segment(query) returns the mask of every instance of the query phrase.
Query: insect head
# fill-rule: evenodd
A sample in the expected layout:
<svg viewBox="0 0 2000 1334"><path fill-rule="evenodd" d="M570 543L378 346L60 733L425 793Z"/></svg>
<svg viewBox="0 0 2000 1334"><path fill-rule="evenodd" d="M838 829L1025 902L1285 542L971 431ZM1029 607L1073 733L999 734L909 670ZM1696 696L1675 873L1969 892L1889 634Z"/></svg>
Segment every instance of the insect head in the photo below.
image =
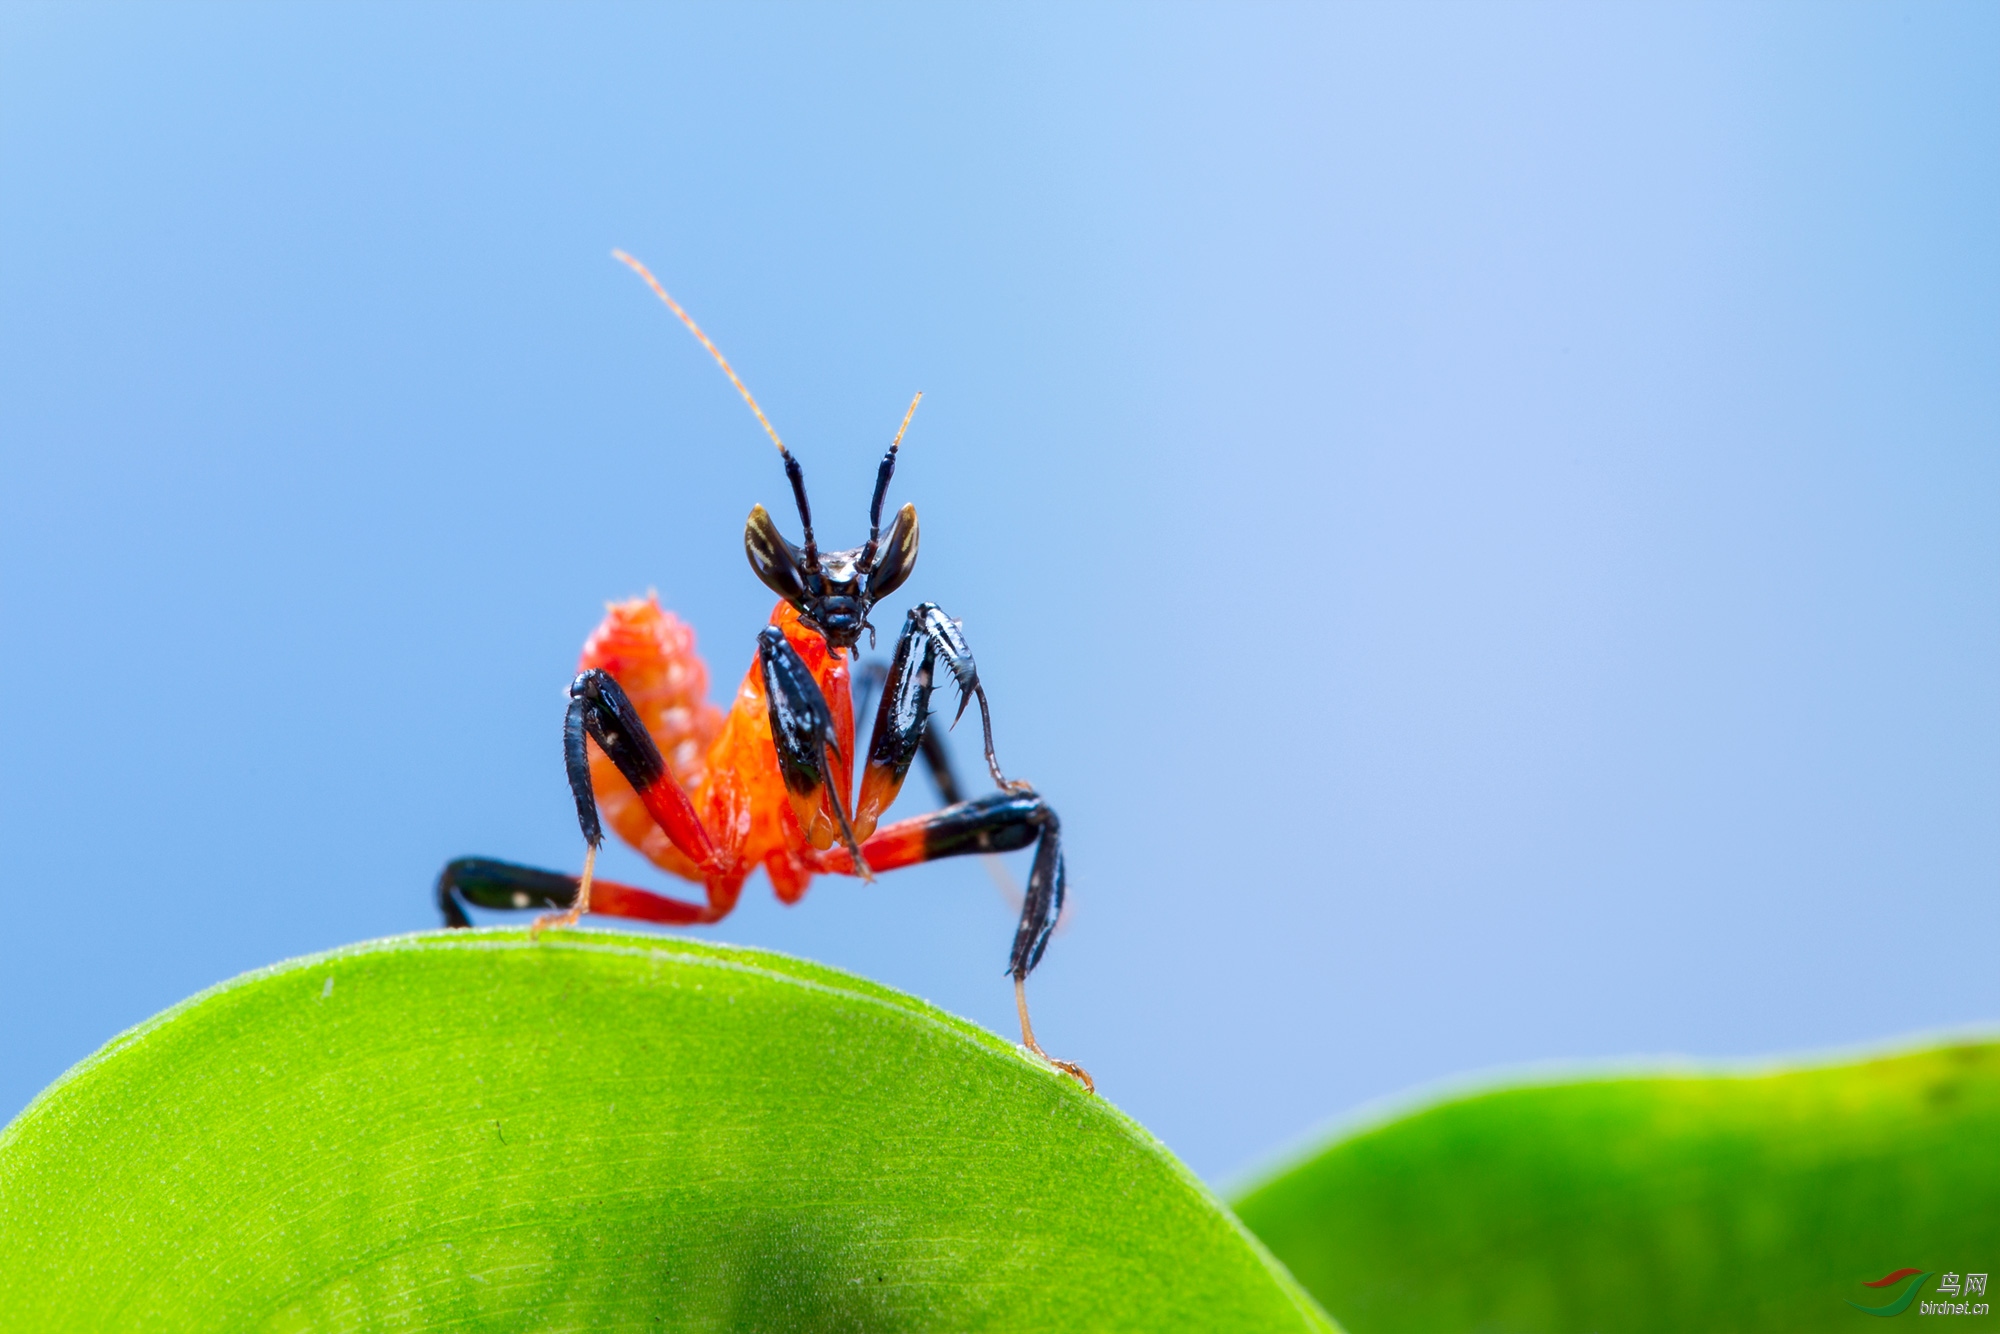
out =
<svg viewBox="0 0 2000 1334"><path fill-rule="evenodd" d="M915 508L907 503L898 511L885 534L881 528L881 513L902 437L921 397L916 395L879 469L870 510L870 536L863 547L824 553L817 548L801 469L789 451L784 451L785 466L803 526L804 546L793 545L781 534L769 513L761 504L752 508L746 527L745 542L750 565L760 580L799 611L802 622L820 632L835 653L853 649L864 629L874 634L867 617L871 608L902 585L914 568L920 534Z"/></svg>
<svg viewBox="0 0 2000 1334"><path fill-rule="evenodd" d="M763 583L793 606L805 624L820 632L834 653L854 650L862 630L874 631L866 618L873 605L899 587L913 570L918 542L918 523L913 505L902 506L885 535L881 530L881 513L901 441L923 393L916 393L879 468L870 509L870 536L863 548L821 553L816 543L801 469L746 386L717 347L644 265L621 250L612 255L637 273L714 358L780 452L802 522L804 545L796 547L782 536L762 505L753 507L746 529L746 548L752 569Z"/></svg>

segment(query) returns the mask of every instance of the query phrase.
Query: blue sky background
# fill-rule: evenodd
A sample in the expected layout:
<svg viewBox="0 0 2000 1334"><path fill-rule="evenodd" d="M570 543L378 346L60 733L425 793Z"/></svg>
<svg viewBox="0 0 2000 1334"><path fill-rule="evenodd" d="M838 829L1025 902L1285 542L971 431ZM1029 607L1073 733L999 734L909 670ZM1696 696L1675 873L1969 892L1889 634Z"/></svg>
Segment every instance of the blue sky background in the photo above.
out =
<svg viewBox="0 0 2000 1334"><path fill-rule="evenodd" d="M740 554L745 512L784 499L775 456L714 366L608 251L644 257L726 349L803 461L827 541L859 540L873 465L912 389L927 390L893 493L923 514L923 559L904 593L962 616L993 696L1003 757L1063 813L1076 911L1032 985L1041 1035L1211 1178L1239 1171L1326 1118L1425 1081L1516 1062L1674 1053L1716 1058L1860 1042L2000 1015L2000 20L1992 5L1780 7L78 7L0 8L0 898L0 1116L120 1029L212 982L283 957L432 924L431 876L465 852L573 867L581 852L557 757L561 692L604 601L654 588L698 629L720 694L741 675L770 602ZM777 906L760 878L714 935L858 969L1008 1032L1010 913L974 865L939 865Z"/></svg>

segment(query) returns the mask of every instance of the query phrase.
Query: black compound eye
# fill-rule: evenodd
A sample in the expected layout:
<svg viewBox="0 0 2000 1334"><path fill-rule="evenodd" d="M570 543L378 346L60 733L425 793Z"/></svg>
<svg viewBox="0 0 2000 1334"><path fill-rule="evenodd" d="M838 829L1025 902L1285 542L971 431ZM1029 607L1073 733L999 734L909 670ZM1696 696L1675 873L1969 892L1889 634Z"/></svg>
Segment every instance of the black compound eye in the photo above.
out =
<svg viewBox="0 0 2000 1334"><path fill-rule="evenodd" d="M802 552L782 537L765 508L756 504L749 515L745 535L746 553L753 572L768 588L796 606L802 604L806 597Z"/></svg>
<svg viewBox="0 0 2000 1334"><path fill-rule="evenodd" d="M913 504L905 504L897 513L893 522L880 541L876 560L867 577L867 595L870 605L888 596L904 583L913 570L918 548L919 532L916 512Z"/></svg>

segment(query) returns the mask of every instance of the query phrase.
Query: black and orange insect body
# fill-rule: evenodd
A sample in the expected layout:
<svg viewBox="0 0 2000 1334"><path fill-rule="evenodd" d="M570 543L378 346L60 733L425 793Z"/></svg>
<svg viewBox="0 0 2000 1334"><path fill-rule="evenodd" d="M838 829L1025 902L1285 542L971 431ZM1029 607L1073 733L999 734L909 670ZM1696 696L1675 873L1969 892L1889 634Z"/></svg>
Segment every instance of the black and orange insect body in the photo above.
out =
<svg viewBox="0 0 2000 1334"><path fill-rule="evenodd" d="M1059 819L1028 783L1006 779L995 755L989 706L974 659L957 623L931 602L907 611L885 671L865 753L858 751L850 660L876 606L905 582L915 565L919 533L915 507L905 504L884 529L881 515L901 443L922 394L915 396L877 472L865 545L835 552L819 548L801 468L719 350L642 265L620 252L720 364L779 450L801 523L803 543L791 544L761 504L752 508L745 532L746 552L756 576L780 598L740 687L726 711L707 702L707 673L689 628L651 597L614 605L584 646L564 722L564 758L587 851L577 877L481 858L453 860L440 875L436 895L448 926L470 925L464 907L565 909L536 926L572 924L585 912L679 925L715 923L731 913L750 874L762 866L781 902L797 902L818 874L861 876L946 857L1036 848L1009 961L1026 1046L1090 1088L1082 1068L1046 1057L1032 1035L1023 990L1060 915L1065 890ZM957 693L957 716L977 701L993 793L963 801L931 723L930 700L942 671ZM593 877L604 822L658 867L704 888L699 903ZM928 815L879 825L920 755L950 804Z"/></svg>

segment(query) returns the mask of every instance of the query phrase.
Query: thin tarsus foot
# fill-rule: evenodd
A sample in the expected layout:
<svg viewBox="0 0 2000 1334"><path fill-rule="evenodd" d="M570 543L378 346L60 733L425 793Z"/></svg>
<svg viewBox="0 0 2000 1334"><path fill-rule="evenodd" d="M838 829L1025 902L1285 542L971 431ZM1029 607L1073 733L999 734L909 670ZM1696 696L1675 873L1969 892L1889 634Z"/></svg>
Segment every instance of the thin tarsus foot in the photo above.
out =
<svg viewBox="0 0 2000 1334"><path fill-rule="evenodd" d="M566 912L545 914L537 918L530 926L531 938L538 938L543 930L574 927L589 908L597 848L593 845L588 848L575 899L571 907Z"/></svg>
<svg viewBox="0 0 2000 1334"><path fill-rule="evenodd" d="M1053 1058L1038 1044L1032 1030L1025 998L1025 978L1016 976L1015 981L1017 1008L1022 1028L1023 1042L1029 1051L1060 1072L1074 1079L1081 1084L1087 1093L1095 1095L1094 1080L1082 1067L1074 1063Z"/></svg>

